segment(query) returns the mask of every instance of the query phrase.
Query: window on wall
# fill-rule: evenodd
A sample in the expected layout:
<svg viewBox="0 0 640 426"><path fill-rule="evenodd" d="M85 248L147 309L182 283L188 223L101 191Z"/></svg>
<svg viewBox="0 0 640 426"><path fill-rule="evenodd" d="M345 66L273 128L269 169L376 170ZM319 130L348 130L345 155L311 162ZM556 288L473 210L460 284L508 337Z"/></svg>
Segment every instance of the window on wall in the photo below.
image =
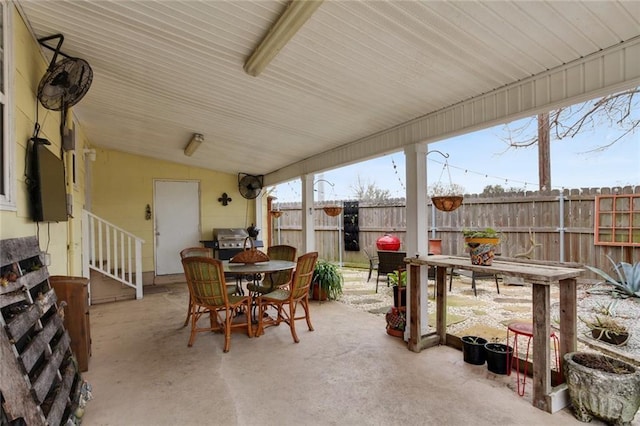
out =
<svg viewBox="0 0 640 426"><path fill-rule="evenodd" d="M5 209L15 209L15 180L14 175L15 165L13 161L13 145L11 142L11 131L12 123L10 117L10 93L9 84L11 80L9 64L13 62L10 59L11 52L10 45L11 30L10 32L11 16L9 5L7 1L3 0L0 3L0 52L0 135L0 165L2 169L0 173L0 208Z"/></svg>
<svg viewBox="0 0 640 426"><path fill-rule="evenodd" d="M640 246L640 194L621 194L619 195L603 195L596 197L596 217L595 240L596 245L623 246Z"/></svg>

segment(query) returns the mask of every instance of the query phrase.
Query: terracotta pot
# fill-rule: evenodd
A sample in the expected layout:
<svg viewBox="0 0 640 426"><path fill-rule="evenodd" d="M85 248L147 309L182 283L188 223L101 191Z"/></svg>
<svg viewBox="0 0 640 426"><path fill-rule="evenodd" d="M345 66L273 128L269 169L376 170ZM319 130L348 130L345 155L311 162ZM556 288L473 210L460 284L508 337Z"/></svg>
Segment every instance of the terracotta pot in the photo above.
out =
<svg viewBox="0 0 640 426"><path fill-rule="evenodd" d="M429 239L429 254L438 255L442 254L442 240L440 239Z"/></svg>
<svg viewBox="0 0 640 426"><path fill-rule="evenodd" d="M325 301L328 299L328 295L326 291L319 286L318 284L313 284L313 289L311 293L311 299L314 300L321 301Z"/></svg>
<svg viewBox="0 0 640 426"><path fill-rule="evenodd" d="M395 329L391 327L387 327L386 332L387 330L387 334L392 335L390 336L402 338L404 335L404 331L402 330Z"/></svg>

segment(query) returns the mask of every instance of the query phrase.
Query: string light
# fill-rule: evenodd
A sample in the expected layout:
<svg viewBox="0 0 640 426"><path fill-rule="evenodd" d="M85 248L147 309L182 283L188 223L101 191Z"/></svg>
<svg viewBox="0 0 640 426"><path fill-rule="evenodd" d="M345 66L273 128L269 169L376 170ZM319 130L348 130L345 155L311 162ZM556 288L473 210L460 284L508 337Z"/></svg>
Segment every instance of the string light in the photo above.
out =
<svg viewBox="0 0 640 426"><path fill-rule="evenodd" d="M393 166L394 172L399 182L402 189L406 191L406 188L404 182L398 173L397 166L394 160L393 156L391 156L391 161Z"/></svg>
<svg viewBox="0 0 640 426"><path fill-rule="evenodd" d="M505 181L505 185L508 182L524 185L525 190L527 185L536 186L535 183L508 178L487 174L487 173L470 170L462 167L457 166L434 159L429 159L429 161L442 165L447 164L448 167L463 171L466 174L471 173L488 179L489 178ZM562 190L564 187L551 187L554 189Z"/></svg>
<svg viewBox="0 0 640 426"><path fill-rule="evenodd" d="M537 184L530 182L493 175L483 172L475 171L448 163L448 161L442 161L435 159L429 159L427 160L444 166L443 167L442 174L447 167L447 171L452 168L462 171L465 175L472 174L483 177L486 179L495 179L500 181L504 181L505 186L509 184L521 184L526 192L528 186L536 188ZM398 194L403 198L406 188L404 181L400 175L398 169L398 167L393 156L390 156L392 164L393 170L399 183L401 190L389 191L393 194ZM290 190L296 197L300 198L301 197L299 189L289 181L287 184ZM333 195L338 199L348 199L350 195L343 195L337 193ZM561 187L552 186L552 189L563 190L565 187Z"/></svg>

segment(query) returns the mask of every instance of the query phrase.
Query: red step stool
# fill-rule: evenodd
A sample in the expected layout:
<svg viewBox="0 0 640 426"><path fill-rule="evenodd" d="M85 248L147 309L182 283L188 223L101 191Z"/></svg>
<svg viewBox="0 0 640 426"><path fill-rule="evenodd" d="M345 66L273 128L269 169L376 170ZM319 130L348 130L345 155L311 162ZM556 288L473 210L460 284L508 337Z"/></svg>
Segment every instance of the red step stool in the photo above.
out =
<svg viewBox="0 0 640 426"><path fill-rule="evenodd" d="M511 375L511 371L514 359L517 361L516 370L518 392L519 396L523 396L525 392L526 378L527 376L528 360L530 344L533 336L533 325L531 322L515 321L508 324L507 331L507 345L509 345L509 332L514 333L514 339L512 356L508 360L507 367L508 375ZM520 358L517 357L518 353L518 336L527 337L527 346L524 369L524 377L522 381L522 388L521 390L520 373ZM549 337L553 339L556 362L556 367L557 371L560 371L559 347L559 340L556 334L552 331Z"/></svg>

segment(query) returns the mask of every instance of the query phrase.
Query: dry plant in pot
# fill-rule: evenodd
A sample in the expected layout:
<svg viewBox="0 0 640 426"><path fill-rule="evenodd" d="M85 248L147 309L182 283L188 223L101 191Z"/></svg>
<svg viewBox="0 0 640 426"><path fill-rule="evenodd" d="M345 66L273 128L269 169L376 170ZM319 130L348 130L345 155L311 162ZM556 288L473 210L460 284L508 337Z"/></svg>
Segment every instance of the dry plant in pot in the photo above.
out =
<svg viewBox="0 0 640 426"><path fill-rule="evenodd" d="M462 204L463 198L463 192L464 190L462 186L455 184L449 184L447 185L439 182L429 187L429 194L435 208L441 211L450 212L456 210Z"/></svg>
<svg viewBox="0 0 640 426"><path fill-rule="evenodd" d="M597 340L619 346L625 345L629 339L630 335L626 326L622 325L613 318L608 316L598 316L596 315L593 320L587 320L580 318L581 321L587 325L591 332L593 338Z"/></svg>

